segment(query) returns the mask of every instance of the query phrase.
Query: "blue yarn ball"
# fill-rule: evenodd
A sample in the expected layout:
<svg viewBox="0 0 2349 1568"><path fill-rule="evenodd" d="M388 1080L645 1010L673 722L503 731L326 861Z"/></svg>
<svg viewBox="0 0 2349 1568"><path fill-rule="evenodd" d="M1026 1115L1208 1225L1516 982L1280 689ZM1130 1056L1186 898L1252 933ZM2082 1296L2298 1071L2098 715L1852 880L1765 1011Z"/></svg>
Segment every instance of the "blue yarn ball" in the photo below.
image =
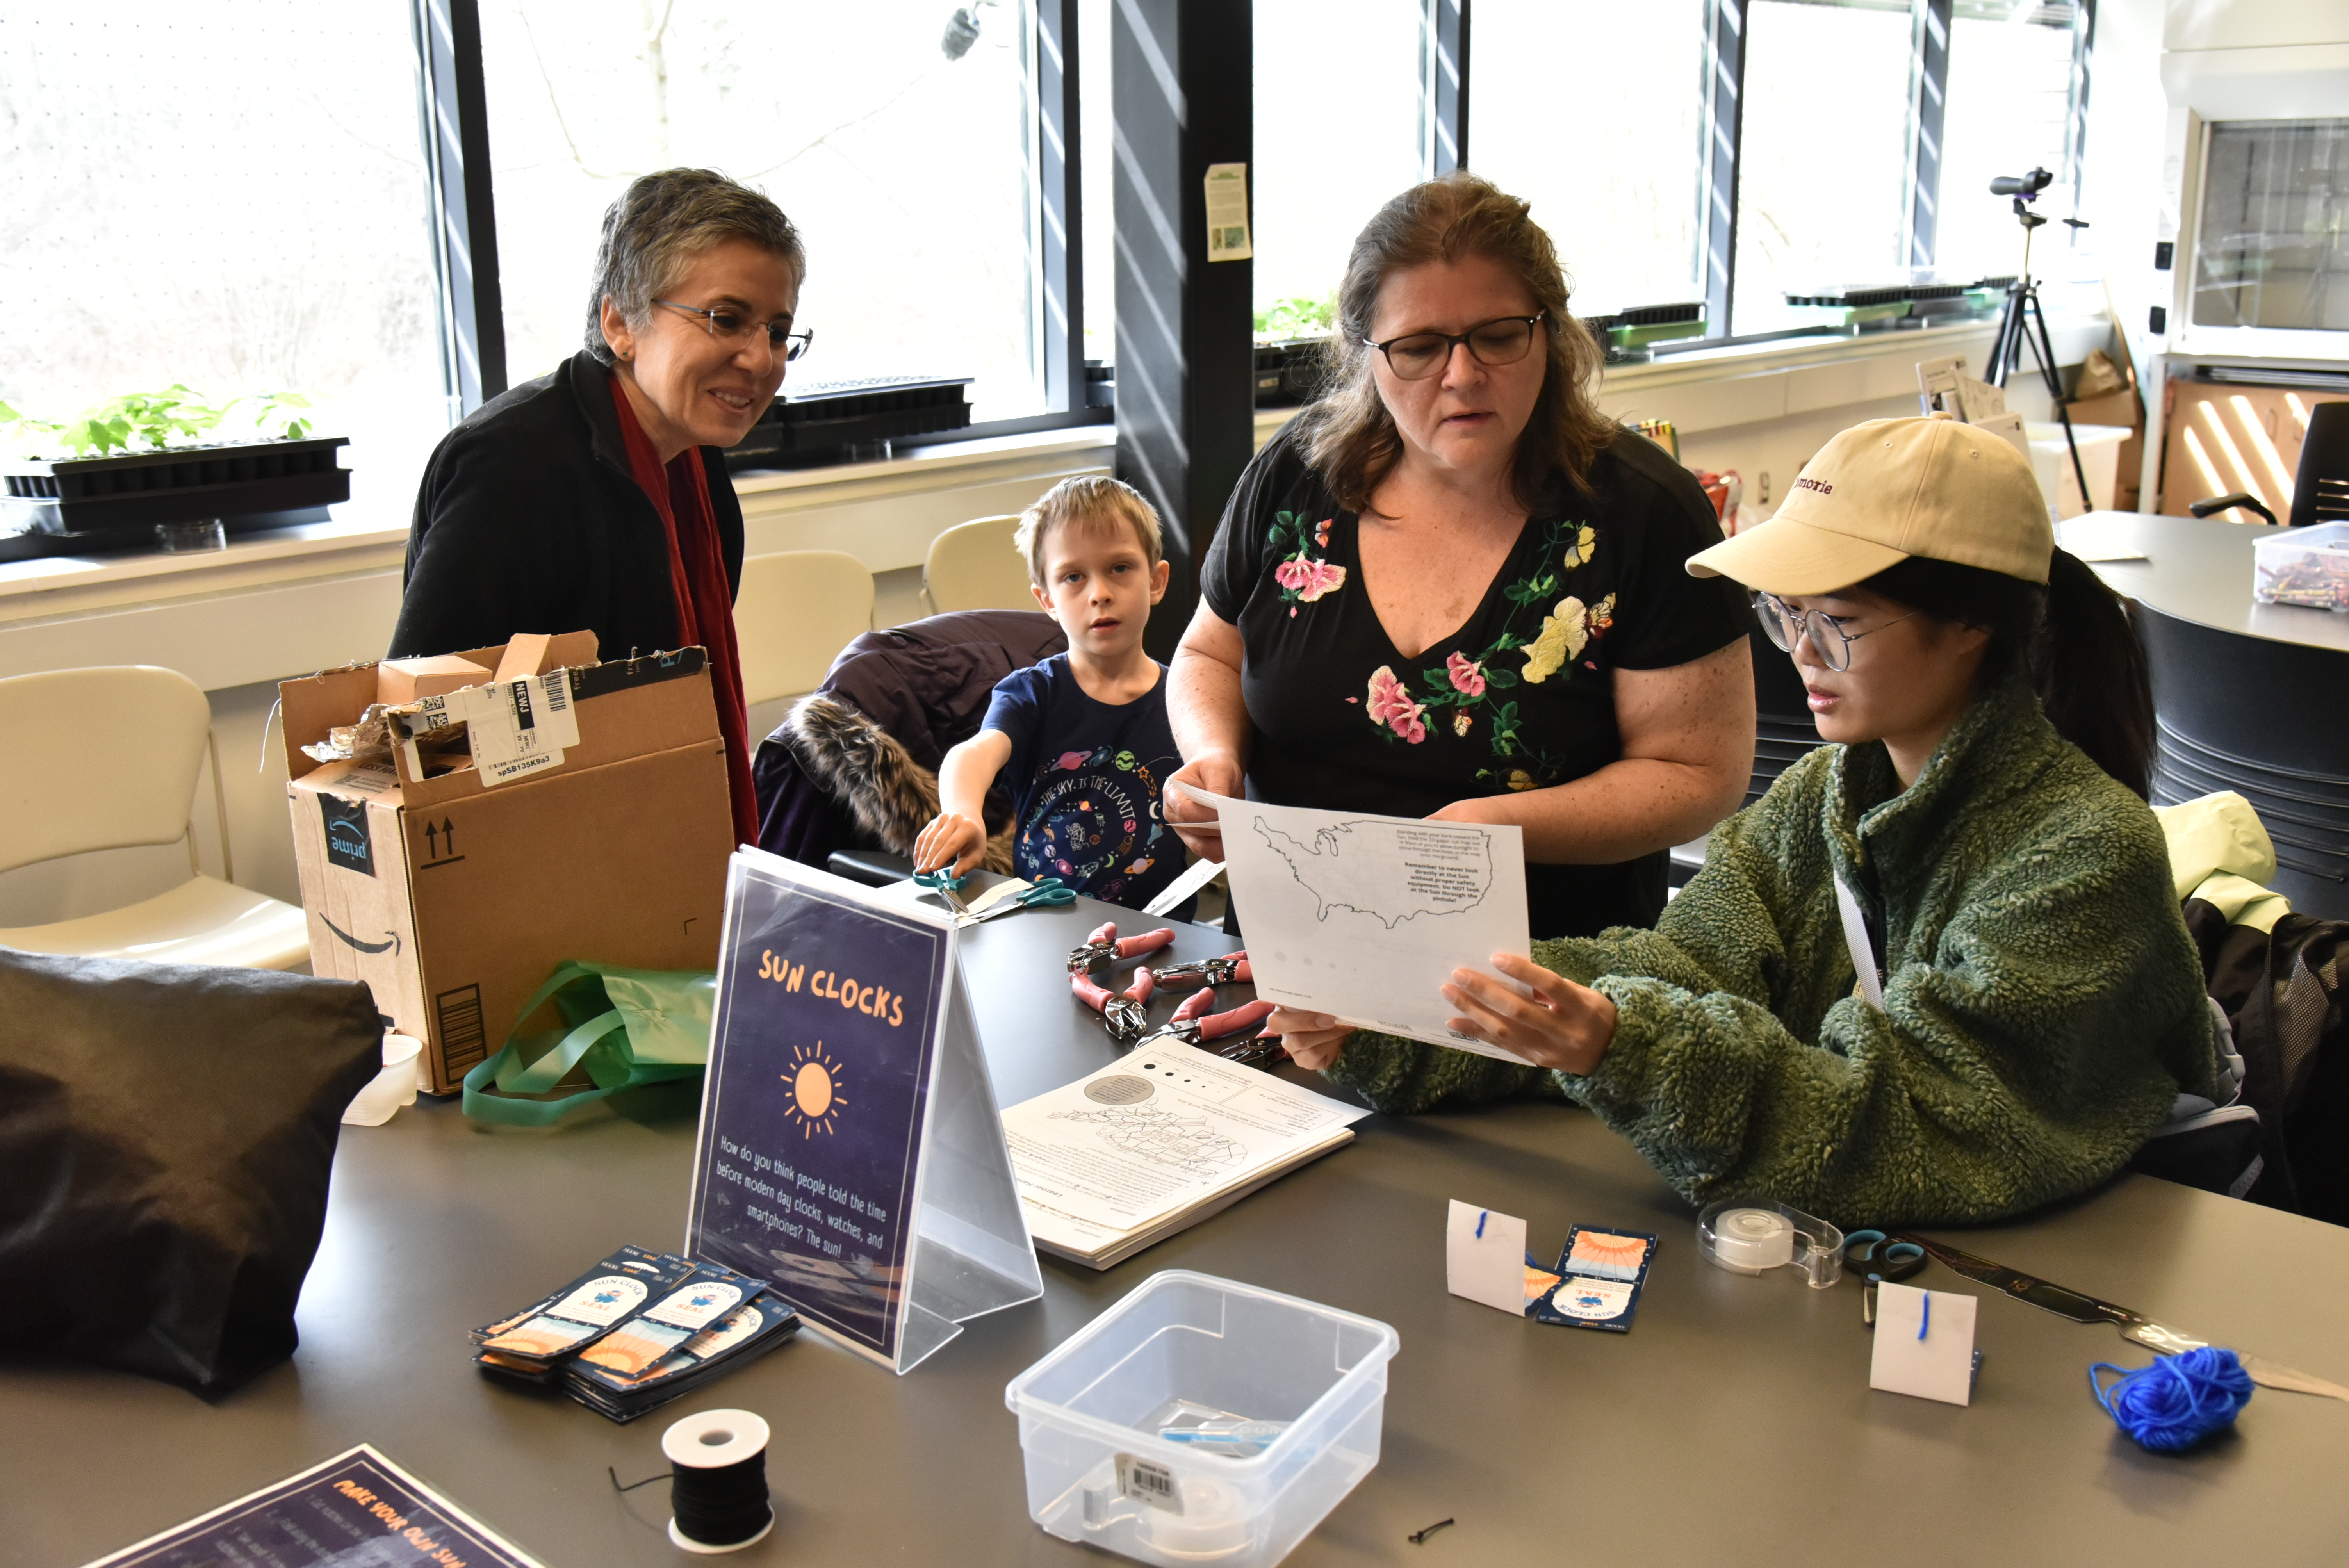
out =
<svg viewBox="0 0 2349 1568"><path fill-rule="evenodd" d="M2178 1452L2229 1427L2252 1395L2253 1384L2232 1350L2205 1346L2173 1357L2159 1357L2148 1367L2129 1371L2100 1362L2088 1370L2092 1391L2122 1429L2144 1448L2156 1452ZM2098 1383L2100 1371L2120 1375L2110 1386Z"/></svg>

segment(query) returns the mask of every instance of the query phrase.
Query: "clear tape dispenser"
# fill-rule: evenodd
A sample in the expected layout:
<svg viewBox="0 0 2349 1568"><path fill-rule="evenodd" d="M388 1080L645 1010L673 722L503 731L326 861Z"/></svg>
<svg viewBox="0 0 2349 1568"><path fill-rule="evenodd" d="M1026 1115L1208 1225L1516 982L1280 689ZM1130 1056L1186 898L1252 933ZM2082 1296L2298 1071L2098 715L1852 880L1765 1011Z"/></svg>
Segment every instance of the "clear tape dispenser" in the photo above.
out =
<svg viewBox="0 0 2349 1568"><path fill-rule="evenodd" d="M1721 1202L1705 1207L1697 1222L1700 1253L1713 1264L1733 1273L1755 1276L1775 1267L1790 1267L1803 1273L1812 1289L1827 1289L1839 1282L1842 1271L1843 1232L1832 1224L1784 1204Z"/></svg>

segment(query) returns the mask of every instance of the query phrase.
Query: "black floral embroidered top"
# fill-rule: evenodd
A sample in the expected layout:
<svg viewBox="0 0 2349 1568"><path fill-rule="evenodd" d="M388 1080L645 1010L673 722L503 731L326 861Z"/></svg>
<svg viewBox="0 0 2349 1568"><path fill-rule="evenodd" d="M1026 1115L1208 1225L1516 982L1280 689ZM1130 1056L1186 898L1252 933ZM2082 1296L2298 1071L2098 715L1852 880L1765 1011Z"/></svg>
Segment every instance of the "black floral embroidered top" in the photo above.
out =
<svg viewBox="0 0 2349 1568"><path fill-rule="evenodd" d="M1202 594L1216 614L1239 627L1246 649L1241 690L1254 730L1247 784L1251 797L1275 802L1422 817L1463 798L1543 788L1585 777L1621 758L1610 677L1615 668L1660 669L1694 661L1745 635L1753 622L1744 590L1724 579L1691 579L1684 561L1721 538L1711 506L1692 476L1647 439L1626 431L1597 460L1590 480L1596 501L1528 521L1484 599L1462 627L1413 658L1396 650L1361 586L1356 514L1340 509L1284 431L1257 455L1234 493L1202 571ZM1664 854L1617 865L1527 867L1532 936L1588 935L1612 924L1651 924L1664 904Z"/></svg>

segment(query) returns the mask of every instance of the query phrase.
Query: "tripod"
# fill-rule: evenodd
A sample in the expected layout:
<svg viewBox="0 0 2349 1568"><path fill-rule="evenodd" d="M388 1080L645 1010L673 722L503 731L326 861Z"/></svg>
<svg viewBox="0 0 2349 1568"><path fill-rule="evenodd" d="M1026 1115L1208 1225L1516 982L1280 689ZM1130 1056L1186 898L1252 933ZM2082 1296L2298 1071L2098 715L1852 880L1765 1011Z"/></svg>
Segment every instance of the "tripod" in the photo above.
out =
<svg viewBox="0 0 2349 1568"><path fill-rule="evenodd" d="M1984 379L1992 386L2004 387L2026 345L2031 350L2064 431L2084 509L2093 510L2094 505L2068 412L2068 407L2038 292L2038 283L2030 273L2030 251L2033 231L2048 220L2029 209L2027 196L2016 195L2012 205L2024 232L2023 273L2009 285L2006 299L1993 338ZM2086 222L2075 218L2064 221L2074 229L2087 227Z"/></svg>

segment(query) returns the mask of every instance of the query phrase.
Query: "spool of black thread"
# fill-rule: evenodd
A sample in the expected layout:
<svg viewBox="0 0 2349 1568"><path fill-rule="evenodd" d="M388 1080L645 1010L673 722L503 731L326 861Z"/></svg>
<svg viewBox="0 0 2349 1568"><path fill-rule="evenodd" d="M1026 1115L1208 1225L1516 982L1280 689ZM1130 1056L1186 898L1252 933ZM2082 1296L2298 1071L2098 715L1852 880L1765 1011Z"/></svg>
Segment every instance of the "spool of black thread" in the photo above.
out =
<svg viewBox="0 0 2349 1568"><path fill-rule="evenodd" d="M668 1532L673 1543L687 1552L710 1555L734 1551L762 1540L772 1528L773 1517L765 1474L765 1452L771 1433L767 1423L756 1414L738 1409L719 1409L690 1416L668 1427L662 1439L663 1452L672 1464L672 1517Z"/></svg>

